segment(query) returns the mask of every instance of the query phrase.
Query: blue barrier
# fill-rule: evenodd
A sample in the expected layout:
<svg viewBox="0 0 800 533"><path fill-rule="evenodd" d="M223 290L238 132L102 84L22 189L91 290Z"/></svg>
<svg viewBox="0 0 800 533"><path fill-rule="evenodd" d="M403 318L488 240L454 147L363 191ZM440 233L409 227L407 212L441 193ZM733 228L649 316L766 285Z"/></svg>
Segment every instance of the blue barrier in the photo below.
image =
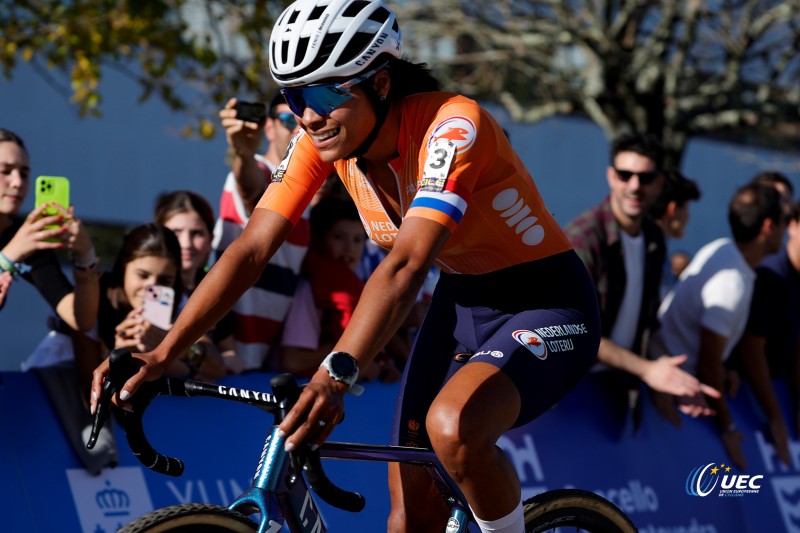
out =
<svg viewBox="0 0 800 533"><path fill-rule="evenodd" d="M792 440L792 467L781 465L765 435L763 417L746 389L730 402L737 423L746 438L743 444L748 462L746 470L728 469L728 458L710 421L685 418L680 430L667 425L645 401L640 424L634 431L632 418L619 409L601 376L591 375L569 397L528 426L511 431L499 442L519 470L525 497L547 489L574 486L594 491L613 501L629 515L642 533L800 532L800 442ZM10 372L0 374L0 503L4 532L58 531L63 532L108 533L152 509L192 501L226 504L250 483L272 417L248 406L208 399L158 398L145 418L145 426L155 448L185 460L186 470L181 478L156 475L140 465L127 448L120 428L114 428L120 451L120 466L93 477L86 474L68 445L36 375ZM326 471L341 486L367 495L367 509L355 515L320 504L331 531L384 531L389 508L385 464L326 461ZM364 397L346 399L347 420L333 432L332 440L387 443L396 385L368 384ZM267 390L269 374L226 377L221 385ZM783 406L789 405L785 389L778 387Z"/></svg>

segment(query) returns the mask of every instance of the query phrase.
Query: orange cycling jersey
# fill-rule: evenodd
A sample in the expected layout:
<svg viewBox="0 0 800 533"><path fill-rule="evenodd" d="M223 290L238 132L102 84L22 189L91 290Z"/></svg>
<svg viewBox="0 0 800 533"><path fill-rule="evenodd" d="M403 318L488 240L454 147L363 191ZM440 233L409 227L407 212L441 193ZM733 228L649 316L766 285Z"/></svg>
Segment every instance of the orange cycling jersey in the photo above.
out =
<svg viewBox="0 0 800 533"><path fill-rule="evenodd" d="M436 263L446 273L483 274L522 263L537 260L571 249L569 241L546 208L533 180L495 120L473 100L450 93L437 92L409 96L401 100L398 157L389 163L396 177L401 218L422 217L445 225L453 233L437 256ZM271 184L257 206L275 211L295 223L327 176L334 172L339 176L357 206L366 231L372 240L389 251L399 231L381 201L369 176L360 169L355 158L328 163L321 160L309 136L302 132L293 139L283 160L274 172Z"/></svg>

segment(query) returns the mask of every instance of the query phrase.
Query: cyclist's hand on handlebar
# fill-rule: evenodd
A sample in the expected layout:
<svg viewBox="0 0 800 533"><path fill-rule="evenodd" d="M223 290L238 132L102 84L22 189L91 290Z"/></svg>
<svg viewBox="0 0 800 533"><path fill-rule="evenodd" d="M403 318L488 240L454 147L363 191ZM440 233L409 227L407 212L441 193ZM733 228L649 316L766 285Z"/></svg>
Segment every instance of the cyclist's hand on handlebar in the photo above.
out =
<svg viewBox="0 0 800 533"><path fill-rule="evenodd" d="M287 437L285 447L287 451L292 451L301 443L306 442L314 447L321 445L328 437L333 430L334 426L344 418L344 406L343 397L348 389L347 385L336 381L331 378L326 370L320 369L303 389L292 410L288 413L279 427L280 431Z"/></svg>
<svg viewBox="0 0 800 533"><path fill-rule="evenodd" d="M126 382L121 391L117 391L113 399L114 404L124 409L130 410L132 406L127 400L132 396L144 381L150 381L158 379L164 372L164 365L155 355L153 351L148 353L138 354L134 357L141 365L136 373ZM101 396L103 384L108 377L109 367L109 360L107 357L94 371L92 376L91 397L91 414L96 413L98 400Z"/></svg>

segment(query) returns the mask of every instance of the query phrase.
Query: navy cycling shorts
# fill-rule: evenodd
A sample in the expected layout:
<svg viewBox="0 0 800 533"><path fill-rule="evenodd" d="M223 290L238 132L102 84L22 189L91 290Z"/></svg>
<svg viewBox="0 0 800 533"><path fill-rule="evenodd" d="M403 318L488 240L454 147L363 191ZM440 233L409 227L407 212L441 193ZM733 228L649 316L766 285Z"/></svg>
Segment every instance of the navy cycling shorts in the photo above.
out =
<svg viewBox="0 0 800 533"><path fill-rule="evenodd" d="M593 284L582 262L572 250L540 260L481 275L442 274L433 295L430 307L419 331L404 373L394 419L392 442L403 446L430 447L425 425L428 408L447 380L464 365L482 362L497 366L513 381L521 397L521 409L514 427L528 423L566 395L588 371L595 361L600 339L599 313Z"/></svg>

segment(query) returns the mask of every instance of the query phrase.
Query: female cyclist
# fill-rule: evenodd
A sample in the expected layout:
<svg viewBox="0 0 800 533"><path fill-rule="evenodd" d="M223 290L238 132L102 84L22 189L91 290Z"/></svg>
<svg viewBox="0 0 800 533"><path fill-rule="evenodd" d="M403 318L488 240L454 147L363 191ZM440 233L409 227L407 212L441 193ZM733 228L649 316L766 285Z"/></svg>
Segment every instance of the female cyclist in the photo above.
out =
<svg viewBox="0 0 800 533"><path fill-rule="evenodd" d="M520 533L523 529L520 483L512 465L495 443L506 430L530 421L571 390L594 362L599 342L598 307L586 270L546 208L535 185L498 124L471 99L441 91L427 69L403 59L400 30L393 14L381 1L345 0L299 0L283 11L271 33L270 68L301 126L241 237L225 253L196 290L167 337L155 351L142 355L143 367L122 389L119 400L124 403L143 381L161 376L166 365L220 317L255 279L329 174L336 171L357 205L369 237L390 251L369 279L346 330L281 425L288 450L305 441L318 446L343 416L343 393L358 392L357 375L382 348L404 320L433 261L443 271L405 372L395 416L393 439L399 445L432 446L469 501L483 531ZM437 497L429 477L413 466L391 465L389 477L392 502L389 531L430 531L447 521L447 509L431 508ZM94 373L93 392L98 395L108 368L104 363Z"/></svg>

